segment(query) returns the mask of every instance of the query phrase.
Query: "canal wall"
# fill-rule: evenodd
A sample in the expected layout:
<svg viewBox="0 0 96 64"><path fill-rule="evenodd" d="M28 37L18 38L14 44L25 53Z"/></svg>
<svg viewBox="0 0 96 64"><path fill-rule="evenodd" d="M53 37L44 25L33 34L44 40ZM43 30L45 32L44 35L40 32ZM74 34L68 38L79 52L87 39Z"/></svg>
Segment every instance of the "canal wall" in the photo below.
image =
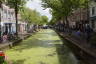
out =
<svg viewBox="0 0 96 64"><path fill-rule="evenodd" d="M94 52L90 51L90 49L82 47L83 46L76 43L79 41L70 40L72 39L67 37L69 36L64 36L64 33L62 36L61 33L56 31L57 33L60 37L64 43L64 44L68 46L73 53L74 53L78 60L82 61L84 64L96 64L96 54ZM66 41L66 42L65 43L65 41Z"/></svg>
<svg viewBox="0 0 96 64"><path fill-rule="evenodd" d="M24 36L24 37L17 40L15 40L11 42L1 43L0 46L0 50L6 50L11 48L17 45L24 40L30 37L32 35L31 34Z"/></svg>

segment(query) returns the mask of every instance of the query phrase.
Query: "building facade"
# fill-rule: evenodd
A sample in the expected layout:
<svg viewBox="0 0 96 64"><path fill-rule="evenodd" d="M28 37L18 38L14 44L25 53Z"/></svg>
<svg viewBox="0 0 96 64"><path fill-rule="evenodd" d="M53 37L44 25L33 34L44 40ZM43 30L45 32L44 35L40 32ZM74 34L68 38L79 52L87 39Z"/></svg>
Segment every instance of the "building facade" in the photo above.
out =
<svg viewBox="0 0 96 64"><path fill-rule="evenodd" d="M89 4L88 3L88 8L78 8L77 10L73 11L73 12L69 17L69 22L70 26L74 26L74 25L78 27L79 25L82 26L86 26L88 23L92 29L96 32L96 0L91 0Z"/></svg>
<svg viewBox="0 0 96 64"><path fill-rule="evenodd" d="M90 5L89 5L90 17L90 22L89 22L91 27L91 29L92 27L95 32L96 30L96 0L92 0Z"/></svg>
<svg viewBox="0 0 96 64"><path fill-rule="evenodd" d="M14 9L13 9L9 7L4 4L2 4L1 15L1 27L2 35L5 34L15 34L16 32L16 24L15 13ZM27 22L26 24L26 22L22 22L21 19L20 14L18 14L18 31L20 34L26 31Z"/></svg>
<svg viewBox="0 0 96 64"><path fill-rule="evenodd" d="M4 33L8 34L9 33L15 32L16 28L15 27L15 14L14 9L9 8L9 7L4 4L2 4L1 15L1 26L2 30L1 28L2 32L2 35Z"/></svg>
<svg viewBox="0 0 96 64"><path fill-rule="evenodd" d="M88 11L87 13L87 8L78 8L78 9L73 11L72 13L68 18L70 27L75 27L84 29L83 28L88 22L87 20L88 16L87 15Z"/></svg>

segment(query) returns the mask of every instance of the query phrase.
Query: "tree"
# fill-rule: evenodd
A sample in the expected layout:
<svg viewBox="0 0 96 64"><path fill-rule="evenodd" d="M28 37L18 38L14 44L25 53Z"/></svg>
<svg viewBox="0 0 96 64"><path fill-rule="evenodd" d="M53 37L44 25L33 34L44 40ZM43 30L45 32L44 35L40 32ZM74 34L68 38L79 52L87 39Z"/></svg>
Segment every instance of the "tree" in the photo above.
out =
<svg viewBox="0 0 96 64"><path fill-rule="evenodd" d="M24 8L24 10L20 12L21 14L22 20L26 21L31 24L34 23L36 23L37 22L40 15L36 10L32 10L28 8Z"/></svg>
<svg viewBox="0 0 96 64"><path fill-rule="evenodd" d="M51 21L55 23L56 22L64 18L62 17L65 15L58 13L58 12L54 10L50 10L50 11L52 15L52 20Z"/></svg>
<svg viewBox="0 0 96 64"><path fill-rule="evenodd" d="M15 13L16 23L16 34L18 38L18 15L20 8L21 10L24 4L25 4L25 0L7 0L8 5L7 3L7 5L11 6L10 7L15 9Z"/></svg>
<svg viewBox="0 0 96 64"><path fill-rule="evenodd" d="M48 23L48 17L46 16L41 16L41 20L39 24L43 25Z"/></svg>
<svg viewBox="0 0 96 64"><path fill-rule="evenodd" d="M42 0L43 4L42 3L43 7L47 8L51 8L53 10L52 13L53 17L57 18L64 17L66 15L67 17L68 14L67 13L68 11L65 5L64 7L60 0ZM67 5L67 7L68 7L68 6ZM66 10L66 11L65 12L65 10ZM60 16L59 17L59 15L60 15Z"/></svg>
<svg viewBox="0 0 96 64"><path fill-rule="evenodd" d="M0 42L1 40L1 11L2 5L2 1L0 0Z"/></svg>
<svg viewBox="0 0 96 64"><path fill-rule="evenodd" d="M48 22L48 18L46 16L42 16L40 13L35 10L29 9L30 8L25 8L20 12L21 14L22 20L27 21L28 24L29 22L29 26L31 24L35 24L39 25L42 24L46 24Z"/></svg>
<svg viewBox="0 0 96 64"><path fill-rule="evenodd" d="M68 17L72 12L78 8L83 7L85 3L86 0L42 0L42 6L45 8L50 8L54 11L52 13L54 18L58 18L63 20L67 27L69 28L69 24Z"/></svg>
<svg viewBox="0 0 96 64"><path fill-rule="evenodd" d="M2 7L2 3L6 1L4 0L0 0L0 42L2 38L2 33L1 30L2 32L1 27L1 13Z"/></svg>
<svg viewBox="0 0 96 64"><path fill-rule="evenodd" d="M50 21L49 23L48 21L48 25L54 25L56 23L57 19L56 18L52 18Z"/></svg>

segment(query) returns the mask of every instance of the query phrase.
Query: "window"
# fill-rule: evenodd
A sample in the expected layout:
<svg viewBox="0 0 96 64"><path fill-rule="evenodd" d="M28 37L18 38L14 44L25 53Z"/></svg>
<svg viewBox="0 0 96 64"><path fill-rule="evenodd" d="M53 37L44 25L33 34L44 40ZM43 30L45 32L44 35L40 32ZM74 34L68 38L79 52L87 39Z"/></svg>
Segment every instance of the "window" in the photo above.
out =
<svg viewBox="0 0 96 64"><path fill-rule="evenodd" d="M92 7L92 15L96 14L95 13L95 7Z"/></svg>

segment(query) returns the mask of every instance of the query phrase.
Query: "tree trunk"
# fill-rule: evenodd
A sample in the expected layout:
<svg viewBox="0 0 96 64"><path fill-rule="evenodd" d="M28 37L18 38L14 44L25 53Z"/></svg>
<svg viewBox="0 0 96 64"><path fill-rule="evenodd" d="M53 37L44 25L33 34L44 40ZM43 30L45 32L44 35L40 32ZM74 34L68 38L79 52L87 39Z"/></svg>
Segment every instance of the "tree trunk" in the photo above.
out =
<svg viewBox="0 0 96 64"><path fill-rule="evenodd" d="M65 18L64 17L62 18L63 22L63 31L65 31Z"/></svg>
<svg viewBox="0 0 96 64"><path fill-rule="evenodd" d="M65 19L66 19L66 27L68 34L70 32L69 21L67 15Z"/></svg>
<svg viewBox="0 0 96 64"><path fill-rule="evenodd" d="M16 5L15 9L15 13L16 25L16 35L18 38L18 9Z"/></svg>
<svg viewBox="0 0 96 64"><path fill-rule="evenodd" d="M69 23L67 15L65 19L66 19L66 26L69 30Z"/></svg>
<svg viewBox="0 0 96 64"><path fill-rule="evenodd" d="M1 32L1 9L0 11L0 43L2 39ZM2 4L1 6L2 2L0 2L0 9L2 8Z"/></svg>

